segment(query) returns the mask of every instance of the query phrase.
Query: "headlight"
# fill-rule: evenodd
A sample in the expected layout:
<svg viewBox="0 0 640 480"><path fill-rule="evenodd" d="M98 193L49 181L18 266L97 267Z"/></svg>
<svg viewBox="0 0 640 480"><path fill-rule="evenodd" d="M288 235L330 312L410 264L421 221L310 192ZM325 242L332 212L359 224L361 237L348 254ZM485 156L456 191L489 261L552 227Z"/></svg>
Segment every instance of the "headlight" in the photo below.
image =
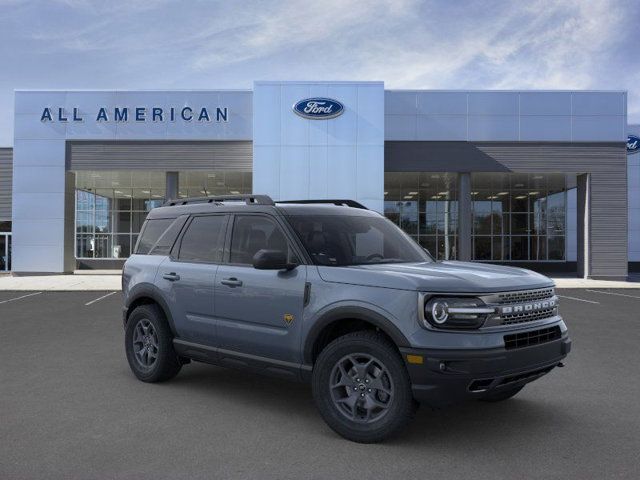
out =
<svg viewBox="0 0 640 480"><path fill-rule="evenodd" d="M424 306L424 326L428 328L430 326L438 328L479 328L484 322L489 315L495 313L495 308L486 306L480 299L471 297L466 298L462 297L439 298L435 297L428 300Z"/></svg>

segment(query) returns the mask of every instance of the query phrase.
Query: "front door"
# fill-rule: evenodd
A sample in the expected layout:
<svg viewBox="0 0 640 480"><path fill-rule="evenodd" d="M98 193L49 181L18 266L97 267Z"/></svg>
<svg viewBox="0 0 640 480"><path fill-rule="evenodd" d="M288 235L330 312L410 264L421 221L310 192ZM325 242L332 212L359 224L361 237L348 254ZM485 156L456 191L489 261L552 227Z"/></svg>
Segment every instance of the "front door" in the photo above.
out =
<svg viewBox="0 0 640 480"><path fill-rule="evenodd" d="M219 214L215 215L196 215L188 223L183 234L174 247L172 255L161 263L157 275L158 279L157 283L164 292L164 297L169 304L177 333L180 339L211 346L215 344L216 331L214 317L214 289L216 273L222 258L228 215Z"/></svg>
<svg viewBox="0 0 640 480"><path fill-rule="evenodd" d="M307 266L301 265L291 270L258 270L252 267L252 259L256 252L262 249L283 250L293 261L295 256L290 241L281 225L272 216L256 214L242 214L234 217L227 261L219 266L216 277L215 292L215 310L217 322L219 348L295 363L300 363L299 347Z"/></svg>

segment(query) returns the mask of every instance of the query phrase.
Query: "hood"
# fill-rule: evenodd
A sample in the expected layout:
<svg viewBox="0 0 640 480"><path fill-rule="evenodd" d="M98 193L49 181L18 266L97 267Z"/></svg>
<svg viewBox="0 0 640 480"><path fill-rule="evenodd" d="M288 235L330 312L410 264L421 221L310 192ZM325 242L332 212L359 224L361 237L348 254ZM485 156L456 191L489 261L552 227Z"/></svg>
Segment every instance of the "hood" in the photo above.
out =
<svg viewBox="0 0 640 480"><path fill-rule="evenodd" d="M526 269L488 264L452 261L438 262L359 265L348 267L333 267L319 266L318 270L322 279L328 282L418 291L461 293L485 293L540 288L554 286L553 281L545 276Z"/></svg>

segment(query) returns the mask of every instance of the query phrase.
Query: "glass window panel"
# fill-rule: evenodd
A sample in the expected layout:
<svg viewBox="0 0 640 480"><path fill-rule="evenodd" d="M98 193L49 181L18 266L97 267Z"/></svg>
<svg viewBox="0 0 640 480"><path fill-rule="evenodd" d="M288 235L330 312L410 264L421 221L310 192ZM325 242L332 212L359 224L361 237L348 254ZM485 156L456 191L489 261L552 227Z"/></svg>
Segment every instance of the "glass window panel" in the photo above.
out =
<svg viewBox="0 0 640 480"><path fill-rule="evenodd" d="M479 213L474 212L473 223L473 234L491 234L491 214L489 212Z"/></svg>
<svg viewBox="0 0 640 480"><path fill-rule="evenodd" d="M475 236L474 239L474 260L491 260L491 236Z"/></svg>
<svg viewBox="0 0 640 480"><path fill-rule="evenodd" d="M109 212L103 211L96 211L95 216L95 229L96 233L107 233L112 231L111 222L111 217Z"/></svg>
<svg viewBox="0 0 640 480"><path fill-rule="evenodd" d="M94 229L93 220L93 213L89 212L76 212L76 233L93 233Z"/></svg>
<svg viewBox="0 0 640 480"><path fill-rule="evenodd" d="M500 261L504 260L503 255L504 248L503 247L503 236L493 236L492 239L492 260Z"/></svg>
<svg viewBox="0 0 640 480"><path fill-rule="evenodd" d="M251 264L254 256L260 249L276 249L284 251L288 255L289 250L287 241L279 226L278 226L271 220L265 217L253 216L237 216L235 220L232 233L230 253L230 263L245 264ZM374 243L377 239L365 238L355 238L354 242L356 250L365 246L365 251L372 240ZM222 247L222 243L220 243L220 250Z"/></svg>
<svg viewBox="0 0 640 480"><path fill-rule="evenodd" d="M510 212L529 212L529 196L527 190L516 190L511 192L510 197Z"/></svg>
<svg viewBox="0 0 640 480"><path fill-rule="evenodd" d="M565 260L565 237L561 236L550 236L548 239L548 256L549 260Z"/></svg>
<svg viewBox="0 0 640 480"><path fill-rule="evenodd" d="M448 260L456 258L456 243L457 237L453 235L441 235L437 237L437 248L438 260Z"/></svg>
<svg viewBox="0 0 640 480"><path fill-rule="evenodd" d="M508 215L496 214L495 212L492 216L492 233L495 235L502 235L505 230L504 225L505 218L508 222Z"/></svg>
<svg viewBox="0 0 640 480"><path fill-rule="evenodd" d="M529 260L528 249L528 243L529 237L525 236L511 236L510 239L510 259L514 261Z"/></svg>
<svg viewBox="0 0 640 480"><path fill-rule="evenodd" d="M113 238L113 251L112 258L126 258L130 256L131 252L131 244L130 246L131 236L129 235L115 235Z"/></svg>
<svg viewBox="0 0 640 480"><path fill-rule="evenodd" d="M515 214L511 214L511 234L529 234L529 228L528 224L529 216L528 214L519 214L513 213Z"/></svg>
<svg viewBox="0 0 640 480"><path fill-rule="evenodd" d="M420 227L420 235L428 234L426 235L432 235L436 234L437 230L438 222L437 215L433 214L424 213L420 215L421 220Z"/></svg>
<svg viewBox="0 0 640 480"><path fill-rule="evenodd" d="M78 210L93 210L95 198L95 194L91 192L83 190L76 190L76 205Z"/></svg>
<svg viewBox="0 0 640 480"><path fill-rule="evenodd" d="M538 261L543 261L547 259L546 251L547 249L547 236L531 236L531 260Z"/></svg>
<svg viewBox="0 0 640 480"><path fill-rule="evenodd" d="M174 221L173 219L152 219L144 226L144 231L136 252L142 254L147 254L160 237Z"/></svg>
<svg viewBox="0 0 640 480"><path fill-rule="evenodd" d="M432 257L437 258L436 240L436 236L419 236L419 244L424 248L430 253Z"/></svg>
<svg viewBox="0 0 640 480"><path fill-rule="evenodd" d="M148 212L144 212L134 211L133 213L132 211L131 230L134 233L139 233L146 218Z"/></svg>
<svg viewBox="0 0 640 480"><path fill-rule="evenodd" d="M93 244L94 256L96 258L112 258L112 235L108 234L96 234L94 238Z"/></svg>
<svg viewBox="0 0 640 480"><path fill-rule="evenodd" d="M114 213L114 223L115 221L114 229L114 233L131 233L131 212L127 211L119 211Z"/></svg>
<svg viewBox="0 0 640 480"><path fill-rule="evenodd" d="M79 258L89 258L93 257L93 235L76 235L76 256Z"/></svg>

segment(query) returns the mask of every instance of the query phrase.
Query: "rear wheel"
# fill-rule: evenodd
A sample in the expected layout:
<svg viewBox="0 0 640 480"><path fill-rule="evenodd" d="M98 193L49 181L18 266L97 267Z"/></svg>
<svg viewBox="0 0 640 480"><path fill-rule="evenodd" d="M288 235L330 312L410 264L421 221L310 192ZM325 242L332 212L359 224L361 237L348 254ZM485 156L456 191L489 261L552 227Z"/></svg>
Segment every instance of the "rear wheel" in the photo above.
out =
<svg viewBox="0 0 640 480"><path fill-rule="evenodd" d="M491 403L503 401L511 398L520 392L524 387L524 385L513 388L502 390L495 392L490 393L483 397L479 398L480 401L489 402Z"/></svg>
<svg viewBox="0 0 640 480"><path fill-rule="evenodd" d="M173 378L180 370L182 365L173 347L173 336L162 311L157 305L142 305L135 308L129 317L125 332L125 348L128 362L131 369L138 379L145 382L160 382Z"/></svg>
<svg viewBox="0 0 640 480"><path fill-rule="evenodd" d="M313 393L316 404L323 418L332 429L347 439L364 443L371 443L383 440L396 433L409 422L415 412L417 405L413 398L408 374L401 358L394 345L382 335L371 331L362 331L348 334L333 341L320 353L313 370Z"/></svg>

